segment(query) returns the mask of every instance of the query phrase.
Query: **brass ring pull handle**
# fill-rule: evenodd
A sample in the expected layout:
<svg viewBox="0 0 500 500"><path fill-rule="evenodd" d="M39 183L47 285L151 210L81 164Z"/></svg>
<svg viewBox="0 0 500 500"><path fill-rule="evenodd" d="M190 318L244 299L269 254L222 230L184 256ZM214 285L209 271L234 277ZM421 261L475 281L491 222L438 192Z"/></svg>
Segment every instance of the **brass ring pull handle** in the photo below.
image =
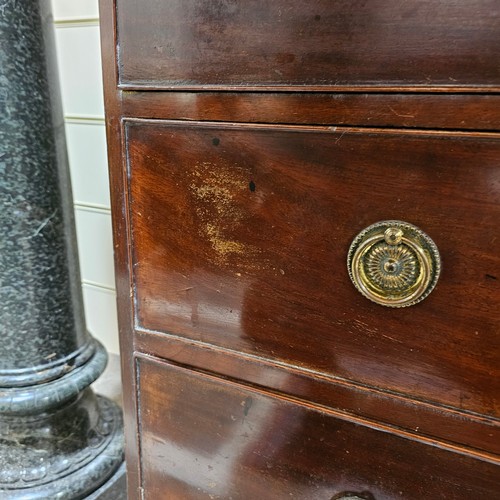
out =
<svg viewBox="0 0 500 500"><path fill-rule="evenodd" d="M350 247L348 255L348 269L350 277L356 288L366 297L376 303L390 307L405 307L413 305L421 301L429 295L436 285L441 269L441 262L439 252L435 244L430 237L414 225L400 221L382 221L369 226L356 236Z"/></svg>
<svg viewBox="0 0 500 500"><path fill-rule="evenodd" d="M365 500L365 499L356 495L352 494L346 494L348 495L336 496L331 499L332 500Z"/></svg>
<svg viewBox="0 0 500 500"><path fill-rule="evenodd" d="M331 498L330 500L374 500L374 498L370 493L366 492L360 493L345 492L336 495Z"/></svg>

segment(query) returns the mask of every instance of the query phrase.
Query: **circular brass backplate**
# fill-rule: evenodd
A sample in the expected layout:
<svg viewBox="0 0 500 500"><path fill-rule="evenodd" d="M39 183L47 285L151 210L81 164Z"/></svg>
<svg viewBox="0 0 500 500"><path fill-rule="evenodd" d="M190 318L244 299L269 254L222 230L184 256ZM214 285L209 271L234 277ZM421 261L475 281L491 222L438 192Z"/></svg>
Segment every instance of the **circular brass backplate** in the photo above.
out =
<svg viewBox="0 0 500 500"><path fill-rule="evenodd" d="M350 277L356 288L367 298L379 304L390 307L405 307L416 304L428 296L437 283L441 268L441 262L439 252L435 244L430 237L414 225L401 221L391 221L378 222L370 226L357 235L350 247L348 255L348 269Z"/></svg>

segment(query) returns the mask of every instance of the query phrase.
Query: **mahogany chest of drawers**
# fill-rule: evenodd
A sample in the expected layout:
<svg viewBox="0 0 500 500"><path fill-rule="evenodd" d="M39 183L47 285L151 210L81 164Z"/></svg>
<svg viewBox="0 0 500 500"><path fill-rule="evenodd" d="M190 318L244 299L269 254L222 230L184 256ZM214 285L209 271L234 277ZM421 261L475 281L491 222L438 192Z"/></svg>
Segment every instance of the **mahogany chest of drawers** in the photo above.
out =
<svg viewBox="0 0 500 500"><path fill-rule="evenodd" d="M435 499L500 499L499 437L500 231L500 6L493 0L450 1L214 0L101 0L101 26L126 426L129 498L159 499Z"/></svg>

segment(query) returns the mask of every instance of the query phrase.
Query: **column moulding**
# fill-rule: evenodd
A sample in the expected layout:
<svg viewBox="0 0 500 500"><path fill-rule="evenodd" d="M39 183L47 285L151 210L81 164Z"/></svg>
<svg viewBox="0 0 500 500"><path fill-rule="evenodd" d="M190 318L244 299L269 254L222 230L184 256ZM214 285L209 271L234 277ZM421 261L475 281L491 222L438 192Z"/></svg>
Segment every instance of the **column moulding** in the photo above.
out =
<svg viewBox="0 0 500 500"><path fill-rule="evenodd" d="M120 408L108 399L94 394L90 386L106 368L107 356L104 347L87 332L84 317L71 191L64 133L64 124L57 79L52 17L48 0L3 0L0 4L0 363L0 497L12 499L80 499L90 495L96 499L109 493L105 486L123 476L123 422ZM114 498L123 498L123 492L118 492Z"/></svg>

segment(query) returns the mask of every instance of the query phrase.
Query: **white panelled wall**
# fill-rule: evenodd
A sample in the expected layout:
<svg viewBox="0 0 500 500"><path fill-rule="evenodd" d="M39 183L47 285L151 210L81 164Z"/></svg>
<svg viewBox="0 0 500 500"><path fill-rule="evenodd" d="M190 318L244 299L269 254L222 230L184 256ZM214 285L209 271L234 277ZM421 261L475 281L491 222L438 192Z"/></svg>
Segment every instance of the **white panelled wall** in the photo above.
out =
<svg viewBox="0 0 500 500"><path fill-rule="evenodd" d="M104 117L99 33L98 0L51 0L54 18L56 45L67 142L72 184L84 302L87 326L92 335L104 344L110 353L119 353L114 277L112 237Z"/></svg>

